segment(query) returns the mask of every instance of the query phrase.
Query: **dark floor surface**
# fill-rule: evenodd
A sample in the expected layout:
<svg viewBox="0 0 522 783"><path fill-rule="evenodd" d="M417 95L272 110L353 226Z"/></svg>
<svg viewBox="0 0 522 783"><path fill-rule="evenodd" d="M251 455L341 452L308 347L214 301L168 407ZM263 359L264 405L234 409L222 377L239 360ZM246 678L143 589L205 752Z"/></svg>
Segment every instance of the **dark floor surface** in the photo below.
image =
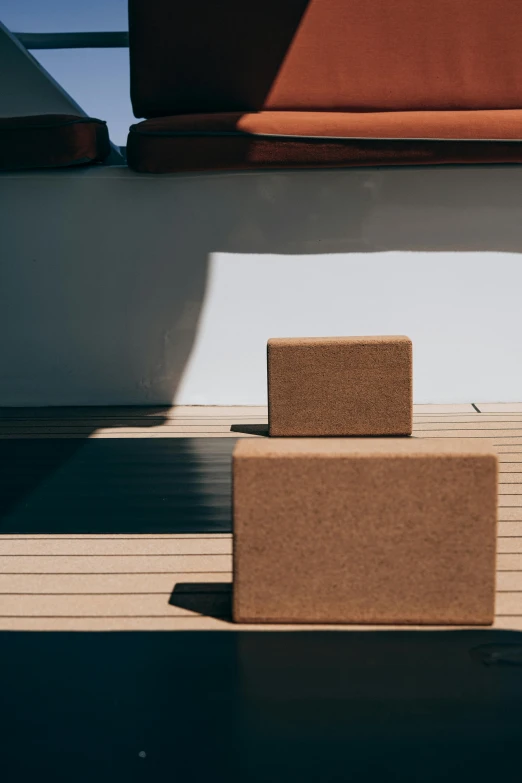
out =
<svg viewBox="0 0 522 783"><path fill-rule="evenodd" d="M97 781L325 781L519 781L522 776L522 635L510 632L473 631L401 632L233 633L0 633L2 676L0 724L2 781L10 783L38 780Z"/></svg>

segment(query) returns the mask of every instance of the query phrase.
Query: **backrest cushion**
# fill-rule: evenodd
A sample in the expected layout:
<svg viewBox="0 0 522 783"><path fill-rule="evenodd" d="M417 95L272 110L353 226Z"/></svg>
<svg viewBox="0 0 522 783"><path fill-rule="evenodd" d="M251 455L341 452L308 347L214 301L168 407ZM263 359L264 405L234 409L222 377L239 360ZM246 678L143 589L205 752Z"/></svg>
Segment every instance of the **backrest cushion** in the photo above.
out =
<svg viewBox="0 0 522 783"><path fill-rule="evenodd" d="M522 4L519 0L129 0L131 94L136 117L154 117L178 114L268 109L349 111L447 109L503 109L522 108Z"/></svg>

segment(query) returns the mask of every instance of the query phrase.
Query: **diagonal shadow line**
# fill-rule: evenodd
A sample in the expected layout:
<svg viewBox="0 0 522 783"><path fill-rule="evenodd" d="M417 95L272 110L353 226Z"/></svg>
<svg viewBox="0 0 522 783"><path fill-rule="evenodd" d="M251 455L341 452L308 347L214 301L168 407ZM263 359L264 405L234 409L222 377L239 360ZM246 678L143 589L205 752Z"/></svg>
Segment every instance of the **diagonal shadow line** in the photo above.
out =
<svg viewBox="0 0 522 783"><path fill-rule="evenodd" d="M78 454L86 442L100 427L90 426L78 438L6 439L0 439L0 463L3 467L3 474L0 480L0 521L19 505L42 483ZM157 416L152 420L145 419L139 425L140 429L145 427L150 428L158 427L167 422L167 416ZM103 423L104 427L121 427L121 423L116 420L111 423ZM3 421L10 421L7 416Z"/></svg>
<svg viewBox="0 0 522 783"><path fill-rule="evenodd" d="M232 622L232 585L224 583L176 583L169 600L169 604L204 616L222 620L226 622Z"/></svg>
<svg viewBox="0 0 522 783"><path fill-rule="evenodd" d="M241 423L231 425L230 430L231 432L235 432L243 434L261 436L268 437L269 433L268 424L239 424Z"/></svg>
<svg viewBox="0 0 522 783"><path fill-rule="evenodd" d="M0 459L3 469L0 479L0 534L129 534L133 533L162 534L230 533L231 527L230 486L231 479L230 462L235 438L110 438L73 441L65 439L43 440L0 440Z"/></svg>
<svg viewBox="0 0 522 783"><path fill-rule="evenodd" d="M149 3L138 0L129 0L129 44L132 106L136 117L149 117L227 111L256 111L261 109L275 84L312 0L264 0L262 12L256 8L253 14L249 3L204 2L203 6L198 2L177 4L175 18L168 3L156 3L152 14ZM186 68L188 51L191 57L191 68ZM203 13L205 24L200 24Z"/></svg>

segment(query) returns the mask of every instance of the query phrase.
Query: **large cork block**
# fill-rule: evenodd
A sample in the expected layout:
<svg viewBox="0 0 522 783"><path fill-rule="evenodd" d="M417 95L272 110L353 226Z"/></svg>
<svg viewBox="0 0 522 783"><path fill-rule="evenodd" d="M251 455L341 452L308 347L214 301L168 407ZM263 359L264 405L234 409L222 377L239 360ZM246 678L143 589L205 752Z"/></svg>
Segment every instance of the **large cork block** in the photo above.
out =
<svg viewBox="0 0 522 783"><path fill-rule="evenodd" d="M492 447L475 439L374 438L370 439L265 439L239 440L233 455L234 581L233 613L236 621L249 622L491 625L494 616L497 516L497 458Z"/></svg>
<svg viewBox="0 0 522 783"><path fill-rule="evenodd" d="M267 344L269 432L270 436L341 436L372 435L412 435L412 342L406 336L374 336L370 337L307 338L277 338L269 340Z"/></svg>

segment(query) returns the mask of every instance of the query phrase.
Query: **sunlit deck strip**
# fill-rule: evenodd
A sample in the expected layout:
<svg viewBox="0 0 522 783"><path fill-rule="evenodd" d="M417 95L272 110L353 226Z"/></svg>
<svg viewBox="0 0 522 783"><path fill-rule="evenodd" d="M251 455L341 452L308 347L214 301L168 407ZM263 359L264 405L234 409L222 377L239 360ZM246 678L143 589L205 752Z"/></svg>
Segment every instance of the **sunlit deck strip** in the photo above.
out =
<svg viewBox="0 0 522 783"><path fill-rule="evenodd" d="M230 458L234 438L263 435L268 417L265 408L168 408L1 409L0 414L0 453L2 457L0 551L0 630L238 630L230 620L231 573ZM500 453L498 583L496 628L522 630L522 404L416 405L414 434L421 437L473 437L490 439ZM261 626L239 626L258 631ZM282 630L289 626L262 626Z"/></svg>

